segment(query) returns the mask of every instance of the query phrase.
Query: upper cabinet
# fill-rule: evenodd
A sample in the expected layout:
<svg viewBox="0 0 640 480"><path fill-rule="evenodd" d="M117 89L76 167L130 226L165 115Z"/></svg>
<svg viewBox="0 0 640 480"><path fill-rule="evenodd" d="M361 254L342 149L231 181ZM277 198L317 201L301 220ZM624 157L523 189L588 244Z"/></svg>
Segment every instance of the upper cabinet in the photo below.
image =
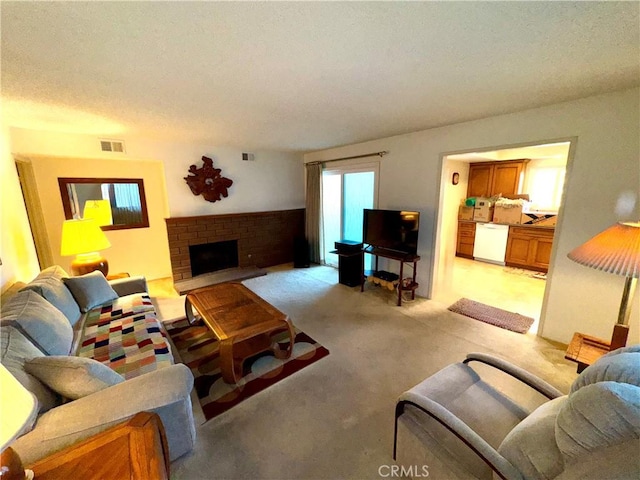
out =
<svg viewBox="0 0 640 480"><path fill-rule="evenodd" d="M490 197L496 195L513 195L518 194L518 188L521 176L525 169L528 159L491 162L470 163L467 197Z"/></svg>

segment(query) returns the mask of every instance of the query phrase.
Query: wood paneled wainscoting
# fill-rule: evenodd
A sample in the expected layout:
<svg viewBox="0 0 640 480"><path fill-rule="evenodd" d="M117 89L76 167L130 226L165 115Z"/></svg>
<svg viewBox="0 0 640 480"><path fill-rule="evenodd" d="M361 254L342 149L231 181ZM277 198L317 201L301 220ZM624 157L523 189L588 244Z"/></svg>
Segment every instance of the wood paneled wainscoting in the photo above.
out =
<svg viewBox="0 0 640 480"><path fill-rule="evenodd" d="M238 267L265 267L290 262L294 260L294 238L304 237L304 227L305 209L290 210L184 217L173 217L166 220L173 278L176 281L192 278L192 273L189 246L236 240L238 248Z"/></svg>

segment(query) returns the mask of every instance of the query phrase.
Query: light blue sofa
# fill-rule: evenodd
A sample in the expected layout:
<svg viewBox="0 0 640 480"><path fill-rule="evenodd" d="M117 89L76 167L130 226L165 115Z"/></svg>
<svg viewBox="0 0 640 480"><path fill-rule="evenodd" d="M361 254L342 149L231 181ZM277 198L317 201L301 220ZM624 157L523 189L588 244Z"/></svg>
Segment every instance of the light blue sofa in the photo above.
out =
<svg viewBox="0 0 640 480"><path fill-rule="evenodd" d="M158 413L166 431L170 460L174 460L192 449L195 442L195 429L190 394L193 387L193 377L188 367L176 362L175 351L150 301L144 277L136 277L107 282L100 274L69 278L61 267L55 266L42 271L33 281L25 285L0 308L0 358L2 363L24 387L36 397L39 411L34 424L27 426L24 433L11 445L26 465L32 462L126 420L142 410Z"/></svg>

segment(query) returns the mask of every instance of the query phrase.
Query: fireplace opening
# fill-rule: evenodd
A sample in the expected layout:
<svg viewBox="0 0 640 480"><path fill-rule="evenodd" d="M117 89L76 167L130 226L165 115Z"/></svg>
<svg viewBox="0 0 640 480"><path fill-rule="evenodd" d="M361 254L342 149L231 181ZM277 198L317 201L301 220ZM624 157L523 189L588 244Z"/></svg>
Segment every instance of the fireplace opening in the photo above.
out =
<svg viewBox="0 0 640 480"><path fill-rule="evenodd" d="M238 255L237 240L224 241L189 246L189 250L191 266L192 276L195 276L220 270L238 267Z"/></svg>

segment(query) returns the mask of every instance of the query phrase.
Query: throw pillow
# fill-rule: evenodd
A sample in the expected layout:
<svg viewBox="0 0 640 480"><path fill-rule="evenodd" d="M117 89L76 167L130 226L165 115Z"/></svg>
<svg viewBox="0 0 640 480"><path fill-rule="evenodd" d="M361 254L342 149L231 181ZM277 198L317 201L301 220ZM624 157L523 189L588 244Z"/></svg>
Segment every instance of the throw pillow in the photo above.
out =
<svg viewBox="0 0 640 480"><path fill-rule="evenodd" d="M86 396L113 385L123 382L124 378L104 364L90 358L67 356L50 356L33 358L25 363L25 370L62 396L72 400Z"/></svg>
<svg viewBox="0 0 640 480"><path fill-rule="evenodd" d="M52 266L41 271L37 277L26 285L21 291L26 290L32 290L39 294L62 312L67 318L72 326L80 319L81 315L80 311L76 302L68 288L66 288L62 280L63 278L68 277L67 273L59 266Z"/></svg>
<svg viewBox="0 0 640 480"><path fill-rule="evenodd" d="M79 306L82 312L86 312L98 306L118 298L118 294L113 289L100 271L95 271L88 274L77 277L63 278L65 284L69 289Z"/></svg>

